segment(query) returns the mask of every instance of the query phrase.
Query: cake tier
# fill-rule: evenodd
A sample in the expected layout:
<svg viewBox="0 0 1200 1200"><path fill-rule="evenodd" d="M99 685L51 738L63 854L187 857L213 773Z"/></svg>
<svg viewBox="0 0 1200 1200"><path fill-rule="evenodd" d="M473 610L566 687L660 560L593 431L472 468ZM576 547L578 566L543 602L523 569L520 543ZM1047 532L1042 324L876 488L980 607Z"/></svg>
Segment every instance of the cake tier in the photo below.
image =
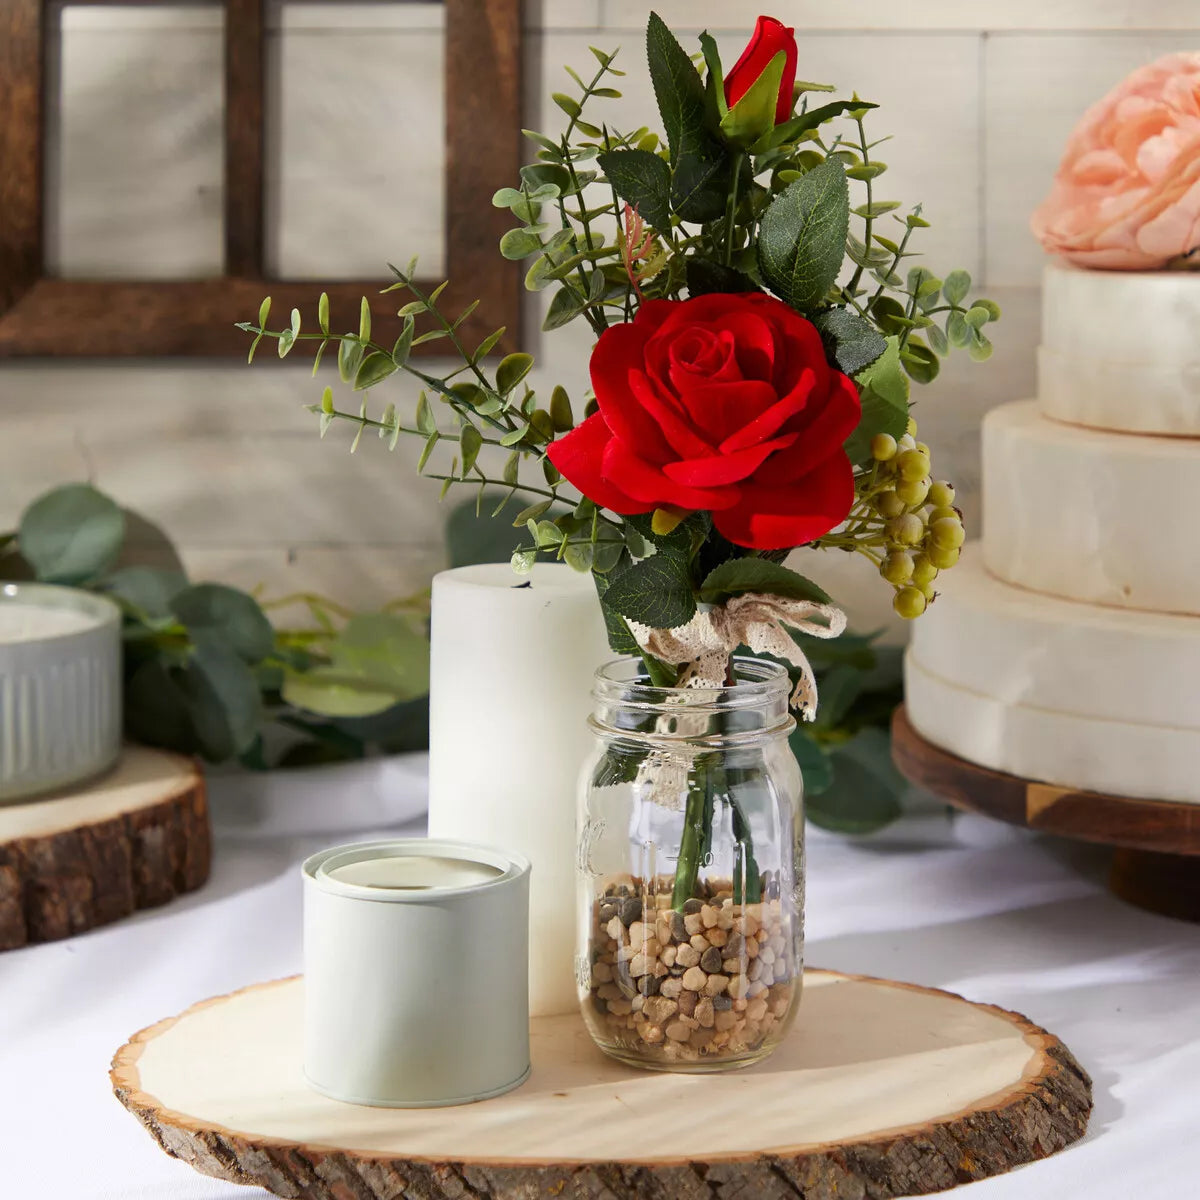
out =
<svg viewBox="0 0 1200 1200"><path fill-rule="evenodd" d="M1039 354L1039 400L1046 414L1070 423L1119 431L1200 436L1200 274L1185 271L1133 272L1084 270L1052 262L1043 275L1042 345Z"/></svg>
<svg viewBox="0 0 1200 1200"><path fill-rule="evenodd" d="M1200 691L1192 684L1200 667L1200 618L1127 612L1035 595L997 580L985 572L976 546L970 546L959 565L940 580L944 593L914 627L906 665L906 702L913 725L925 738L960 756L994 769L1062 785L1138 797L1200 802Z"/></svg>
<svg viewBox="0 0 1200 1200"><path fill-rule="evenodd" d="M1195 534L1196 513L1200 510L1200 441L1119 434L1065 425L1042 416L1034 402L1020 402L995 408L985 419L982 437L983 470L984 556L988 569L1001 580L1071 600L1165 613L1200 614L1200 543Z"/></svg>
<svg viewBox="0 0 1200 1200"><path fill-rule="evenodd" d="M905 703L910 723L925 740L978 765L1026 779L1064 787L1140 799L1200 804L1200 782L1195 765L1200 759L1200 731L1108 721L1033 708L968 691L940 679L917 664L909 654L905 661Z"/></svg>

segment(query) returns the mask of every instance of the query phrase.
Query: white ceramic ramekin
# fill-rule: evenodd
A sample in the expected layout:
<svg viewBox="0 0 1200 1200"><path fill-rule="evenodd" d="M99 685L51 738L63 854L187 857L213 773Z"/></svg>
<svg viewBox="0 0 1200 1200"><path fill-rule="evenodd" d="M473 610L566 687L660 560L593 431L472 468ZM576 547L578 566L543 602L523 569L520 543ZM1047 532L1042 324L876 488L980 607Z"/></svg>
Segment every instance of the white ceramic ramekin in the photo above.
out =
<svg viewBox="0 0 1200 1200"><path fill-rule="evenodd" d="M529 1074L528 939L529 861L486 847L445 840L405 839L338 847L318 853L304 862L305 1076L320 1093L350 1103L390 1107L427 1107L459 1104L490 1098L517 1087ZM371 863L403 858L448 860L487 877L455 881L453 867L446 872L450 884L424 887L368 886L354 880L369 876Z"/></svg>
<svg viewBox="0 0 1200 1200"><path fill-rule="evenodd" d="M109 599L71 588L39 584L0 584L0 609L8 605L5 634L0 635L0 804L78 783L109 768L119 756L122 723L120 609ZM45 629L35 620L28 620L30 609L46 612Z"/></svg>

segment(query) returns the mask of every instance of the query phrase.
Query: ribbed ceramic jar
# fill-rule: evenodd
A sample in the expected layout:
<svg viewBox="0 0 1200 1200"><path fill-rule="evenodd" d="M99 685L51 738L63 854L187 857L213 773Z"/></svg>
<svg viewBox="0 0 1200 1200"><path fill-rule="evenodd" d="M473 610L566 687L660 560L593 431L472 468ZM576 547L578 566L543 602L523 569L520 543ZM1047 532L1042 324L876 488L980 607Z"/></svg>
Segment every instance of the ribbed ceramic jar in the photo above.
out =
<svg viewBox="0 0 1200 1200"><path fill-rule="evenodd" d="M78 783L109 768L119 756L122 724L120 610L111 600L71 588L21 583L0 585L0 803L11 802Z"/></svg>
<svg viewBox="0 0 1200 1200"><path fill-rule="evenodd" d="M651 686L639 660L613 662L596 674L592 723L597 745L582 777L580 814L578 983L585 1022L600 1048L628 1064L662 1070L709 1072L747 1065L765 1057L778 1045L797 1013L803 968L803 829L801 776L787 739L795 725L788 708L790 683L783 666L758 659L735 659L735 684L723 688L671 689Z"/></svg>

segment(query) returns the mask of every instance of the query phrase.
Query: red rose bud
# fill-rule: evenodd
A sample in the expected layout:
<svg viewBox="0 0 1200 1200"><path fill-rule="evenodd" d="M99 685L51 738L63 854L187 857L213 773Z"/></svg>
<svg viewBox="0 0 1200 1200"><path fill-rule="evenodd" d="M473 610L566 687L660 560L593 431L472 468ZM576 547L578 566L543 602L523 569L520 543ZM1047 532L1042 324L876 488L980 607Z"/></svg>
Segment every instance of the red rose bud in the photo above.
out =
<svg viewBox="0 0 1200 1200"><path fill-rule="evenodd" d="M775 18L760 15L750 41L735 65L726 76L724 83L727 104L731 109L750 90L778 53L784 53L784 65L777 96L775 124L783 123L791 116L793 105L793 92L796 75L798 51L793 29L785 26Z"/></svg>
<svg viewBox="0 0 1200 1200"><path fill-rule="evenodd" d="M716 531L735 544L757 550L786 549L812 541L843 522L855 499L854 471L843 444L860 420L860 397L853 380L829 366L817 328L783 302L764 293L732 294L712 293L682 301L644 300L632 322L609 326L596 342L589 368L599 411L548 447L547 457L569 482L597 504L621 515L652 513L656 530L666 530L674 516L695 511L711 511Z"/></svg>

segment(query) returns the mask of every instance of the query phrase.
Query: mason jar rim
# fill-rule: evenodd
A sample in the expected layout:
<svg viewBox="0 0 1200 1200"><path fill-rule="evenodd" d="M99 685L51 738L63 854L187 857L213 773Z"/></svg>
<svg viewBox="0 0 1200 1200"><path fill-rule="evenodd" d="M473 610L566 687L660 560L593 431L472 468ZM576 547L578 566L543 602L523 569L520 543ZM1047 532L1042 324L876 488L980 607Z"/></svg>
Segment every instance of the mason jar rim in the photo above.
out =
<svg viewBox="0 0 1200 1200"><path fill-rule="evenodd" d="M712 711L754 707L767 702L782 700L785 706L790 690L790 678L786 668L776 662L756 657L735 655L732 659L736 681L733 685L713 687L665 687L652 684L641 659L631 656L610 661L595 671L592 695L596 701L649 712L677 713L681 708L690 711Z"/></svg>

